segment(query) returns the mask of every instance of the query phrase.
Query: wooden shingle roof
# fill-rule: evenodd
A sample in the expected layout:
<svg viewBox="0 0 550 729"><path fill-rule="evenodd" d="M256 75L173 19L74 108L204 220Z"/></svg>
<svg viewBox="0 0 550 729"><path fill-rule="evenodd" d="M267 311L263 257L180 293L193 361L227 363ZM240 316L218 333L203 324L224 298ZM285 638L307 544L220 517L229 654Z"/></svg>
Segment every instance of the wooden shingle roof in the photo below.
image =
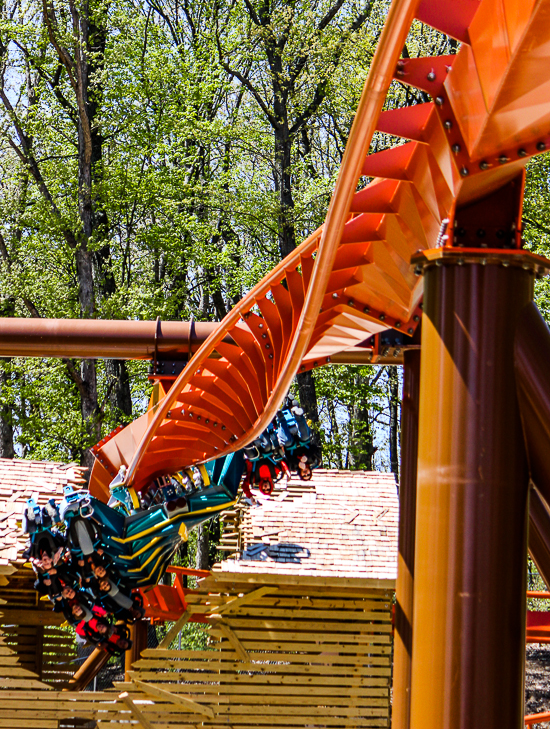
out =
<svg viewBox="0 0 550 729"><path fill-rule="evenodd" d="M21 559L27 540L18 525L21 521L27 499L33 496L40 506L44 505L49 499L54 498L59 502L63 497L63 487L69 484L76 488L86 483L81 475L83 470L78 466L52 462L9 459L0 459L0 567Z"/></svg>
<svg viewBox="0 0 550 729"><path fill-rule="evenodd" d="M213 568L226 572L291 574L304 576L361 578L391 580L396 578L397 562L398 498L394 475L378 472L323 470L317 469L310 482L301 482L294 477L286 489L278 485L271 497L261 497L261 505L247 508L239 515L239 524L234 524L234 534L239 533L239 542L233 541L234 555ZM231 534L225 541L225 551L231 551Z"/></svg>

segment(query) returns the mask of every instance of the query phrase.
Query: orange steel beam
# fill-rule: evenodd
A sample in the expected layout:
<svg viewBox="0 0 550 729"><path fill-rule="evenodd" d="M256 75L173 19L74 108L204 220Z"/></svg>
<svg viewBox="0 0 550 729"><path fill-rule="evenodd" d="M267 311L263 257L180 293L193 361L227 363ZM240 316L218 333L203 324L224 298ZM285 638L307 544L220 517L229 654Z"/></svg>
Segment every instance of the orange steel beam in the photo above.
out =
<svg viewBox="0 0 550 729"><path fill-rule="evenodd" d="M0 357L61 357L135 359L153 359L156 354L165 358L195 352L208 336L219 327L219 323L197 322L103 320L11 318L0 318ZM232 340L228 335L225 340L231 344Z"/></svg>
<svg viewBox="0 0 550 729"><path fill-rule="evenodd" d="M418 0L396 0L392 5L374 57L356 117L349 136L342 164L319 244L317 255L301 312L293 332L279 377L273 384L255 420L242 436L233 436L233 447L228 443L225 448L216 448L222 455L247 444L260 434L273 418L289 388L293 378L306 353L333 268L343 228L361 171L362 161L367 154L394 70L413 19ZM175 403L179 393L185 385L191 382L195 369L199 369L211 351L222 339L217 332L209 338L196 354L188 371L183 372L153 415L144 432L139 446L127 467L126 484L133 485L137 471L157 430ZM223 321L222 333L231 325L235 325L242 314L249 314L246 305L253 297L249 294Z"/></svg>
<svg viewBox="0 0 550 729"><path fill-rule="evenodd" d="M264 429L276 412L298 368L307 366L306 349L310 345L310 360L319 360L319 356L347 349L372 334L392 326L413 334L419 319L414 306L419 301L403 290L404 302L392 307L388 294L372 296L372 303L367 303L364 290L349 293L343 284L350 279L346 262L336 260L342 227L350 214L341 203L340 197L352 198L378 117L417 4L414 0L399 0L392 5L365 87L359 111L353 126L326 227L315 232L248 294L223 321L219 331L209 337L157 407L102 446L91 476L92 485L97 481L100 492L122 465L127 466L126 483L139 488L162 468L169 470L220 456L246 444ZM333 313L336 302L346 325L333 331L329 343L321 347L321 338L331 332L331 320L321 324L320 332L315 331L320 307ZM211 392L202 392L201 407L195 407L191 415L212 427L194 427L183 401L196 402L204 383ZM230 333L243 350L237 357L220 345L225 333ZM163 459L152 460L155 436L162 439ZM222 357L222 367L215 366L209 358L216 349ZM231 395L229 403L218 394L228 382ZM363 250L355 250L357 263L364 260ZM225 436L216 429L221 423L229 432ZM240 321L247 325L248 331L238 330ZM326 289L331 276L330 293ZM354 309L351 317L346 309ZM212 407L216 415L210 417Z"/></svg>
<svg viewBox="0 0 550 729"><path fill-rule="evenodd" d="M401 423L401 475L399 489L400 515L398 553L398 572L396 588L393 682L392 724L395 729L408 729L410 725L410 708L413 607L417 468L418 450L418 431L420 368L420 351L406 351L404 358L404 369Z"/></svg>
<svg viewBox="0 0 550 729"><path fill-rule="evenodd" d="M60 319L0 318L0 357L67 357L85 359L107 358L126 360L158 360L183 359L195 352L220 325L216 322L192 322L115 320L66 320ZM375 356L377 364L403 364L403 350L418 344L390 347L387 355L373 355L373 347L357 347L347 351L335 352L328 358L322 358L318 364L369 364ZM234 341L228 334L223 341L236 346ZM213 352L213 356L220 356Z"/></svg>
<svg viewBox="0 0 550 729"><path fill-rule="evenodd" d="M167 568L166 572L177 575L182 575L193 576L203 578L209 577L211 574L210 570L196 569L183 567L172 565Z"/></svg>
<svg viewBox="0 0 550 729"><path fill-rule="evenodd" d="M524 723L525 727L530 727L534 725L539 723L550 722L550 712L543 712L543 713L531 715L526 715L524 718Z"/></svg>

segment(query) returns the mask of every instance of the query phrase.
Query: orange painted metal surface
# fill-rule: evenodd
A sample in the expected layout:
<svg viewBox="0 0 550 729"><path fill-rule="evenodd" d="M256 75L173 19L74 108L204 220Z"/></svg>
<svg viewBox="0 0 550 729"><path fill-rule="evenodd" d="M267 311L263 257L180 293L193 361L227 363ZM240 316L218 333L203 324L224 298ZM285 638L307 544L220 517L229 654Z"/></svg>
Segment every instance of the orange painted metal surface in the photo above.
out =
<svg viewBox="0 0 550 729"><path fill-rule="evenodd" d="M396 588L394 646L392 721L393 729L407 729L410 725L410 697L411 683L414 574L417 468L418 450L418 428L420 373L420 351L407 351L405 357L401 419L401 474L399 488L400 515L398 553L398 572Z"/></svg>
<svg viewBox="0 0 550 729"><path fill-rule="evenodd" d="M186 575L202 578L208 577L211 573L206 570L199 570L174 566L167 567L167 573L174 574L174 581L172 585L158 584L154 588L142 591L145 610L145 617L159 621L176 621L183 613L187 607L185 596L192 591L184 586L183 579ZM191 616L190 622L206 622L203 614Z"/></svg>
<svg viewBox="0 0 550 729"><path fill-rule="evenodd" d="M526 638L526 643L550 643L550 612L544 611L527 611Z"/></svg>
<svg viewBox="0 0 550 729"><path fill-rule="evenodd" d="M543 713L532 715L526 715L524 718L524 723L525 727L531 727L536 724L550 722L550 712L543 712Z"/></svg>
<svg viewBox="0 0 550 729"><path fill-rule="evenodd" d="M455 230L451 227L445 240L439 240L443 218L453 218L454 210L493 192L518 176L530 157L550 147L550 88L547 80L550 1L487 0L440 4L439 0L396 0L392 6L365 86L325 225L315 232L265 278L227 316L219 330L207 340L155 410L101 448L91 481L107 484L122 464L128 467L127 482L139 488L155 475L222 455L251 441L270 421L296 371L325 363L332 354L355 346L372 333L392 327L404 332L415 331L423 286L409 266L413 253L451 242ZM418 18L463 42L457 55L442 59L403 59L397 62L415 12ZM428 92L435 101L403 109L380 112L392 75L404 83L414 84ZM411 140L394 148L369 155L368 148L374 128ZM360 175L375 177L365 189L355 189ZM221 341L227 334L236 342L232 346Z"/></svg>

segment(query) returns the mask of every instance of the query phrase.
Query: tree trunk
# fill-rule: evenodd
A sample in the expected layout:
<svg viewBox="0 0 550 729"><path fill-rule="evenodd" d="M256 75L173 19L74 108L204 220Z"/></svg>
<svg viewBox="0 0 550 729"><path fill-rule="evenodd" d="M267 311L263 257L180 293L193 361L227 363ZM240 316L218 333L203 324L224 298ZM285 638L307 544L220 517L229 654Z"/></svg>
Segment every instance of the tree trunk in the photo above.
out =
<svg viewBox="0 0 550 729"><path fill-rule="evenodd" d="M12 408L6 401L0 409L0 458L14 459L13 420ZM0 385L2 396L5 397L5 391L9 385L10 377L9 367L11 363L11 358L1 358L0 373Z"/></svg>
<svg viewBox="0 0 550 729"><path fill-rule="evenodd" d="M297 374L297 380L300 403L306 417L313 425L313 441L315 445L320 445L320 440L318 431L319 421L319 417L318 406L315 382L312 372L306 372Z"/></svg>
<svg viewBox="0 0 550 729"><path fill-rule="evenodd" d="M197 536L196 561L196 569L200 569L205 570L209 569L209 534L208 523L204 523L199 526Z"/></svg>
<svg viewBox="0 0 550 729"><path fill-rule="evenodd" d="M373 459L374 455L377 449L373 444L373 434L370 426L368 409L354 406L350 425L352 429L349 448L349 466L350 470L361 470L374 471Z"/></svg>
<svg viewBox="0 0 550 729"><path fill-rule="evenodd" d="M278 228L280 255L284 259L296 248L296 240L293 216L294 206L292 191L291 164L292 143L286 125L275 130L275 187L279 194L279 203ZM286 107L282 112L286 119Z"/></svg>
<svg viewBox="0 0 550 729"><path fill-rule="evenodd" d="M127 366L125 360L106 360L105 365L107 377L107 386L109 389L109 398L111 406L115 412L115 416L118 420L121 415L132 416L132 402L129 376Z"/></svg>
<svg viewBox="0 0 550 729"><path fill-rule="evenodd" d="M397 367L389 367L389 399L390 421L389 447L390 455L390 466L391 472L395 474L397 480L399 483L399 445L398 447L400 425L399 422L399 377Z"/></svg>
<svg viewBox="0 0 550 729"><path fill-rule="evenodd" d="M373 459L375 453L377 449L373 444L374 434L372 430L371 421L369 410L364 399L358 396L351 409L350 418L350 425L351 431L348 452L349 457L348 462L351 470L358 470L363 469L369 471L374 470ZM355 389L359 393L362 387L367 385L366 378L358 374L355 378Z"/></svg>
<svg viewBox="0 0 550 729"><path fill-rule="evenodd" d="M337 468L342 470L344 466L342 456L342 446L336 413L333 400L328 400L327 405L331 430L331 437L335 450L334 452Z"/></svg>
<svg viewBox="0 0 550 729"><path fill-rule="evenodd" d="M101 438L101 423L99 418L97 388L96 361L87 359L89 360L82 360L80 374L83 386L81 389L81 411L86 430L92 443L98 442ZM81 465L91 469L95 459L88 447L85 447L81 459Z"/></svg>

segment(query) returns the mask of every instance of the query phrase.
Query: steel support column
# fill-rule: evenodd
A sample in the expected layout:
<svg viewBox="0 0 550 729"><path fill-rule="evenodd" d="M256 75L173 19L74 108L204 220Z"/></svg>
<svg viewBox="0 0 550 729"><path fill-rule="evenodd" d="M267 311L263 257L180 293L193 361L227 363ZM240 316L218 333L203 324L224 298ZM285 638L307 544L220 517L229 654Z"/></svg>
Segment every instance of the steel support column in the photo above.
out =
<svg viewBox="0 0 550 729"><path fill-rule="evenodd" d="M411 350L404 353L404 373L401 424L401 475L399 491L399 529L398 572L396 590L393 683L392 729L410 729L410 703L414 567L417 469L418 445L418 420L420 373L420 351Z"/></svg>
<svg viewBox="0 0 550 729"><path fill-rule="evenodd" d="M518 395L531 476L536 488L531 489L529 516L529 550L539 572L549 587L550 585L550 515L547 504L550 499L550 380L548 366L550 355L550 332L541 314L532 301L520 314L515 341L515 361Z"/></svg>
<svg viewBox="0 0 550 729"><path fill-rule="evenodd" d="M147 643L148 627L149 623L145 620L138 620L130 629L130 635L132 642L132 647L124 654L125 662L125 681L127 682L131 681L130 673L132 670L132 665L140 659L142 651L143 651L148 647Z"/></svg>
<svg viewBox="0 0 550 729"><path fill-rule="evenodd" d="M66 691L83 691L93 680L107 663L109 659L109 654L101 649L95 648L69 681L63 690Z"/></svg>
<svg viewBox="0 0 550 729"><path fill-rule="evenodd" d="M521 312L515 340L515 362L519 402L529 460L531 478L546 501L550 503L550 379L548 365L550 358L550 332L535 303L531 303Z"/></svg>
<svg viewBox="0 0 550 729"><path fill-rule="evenodd" d="M504 250L500 262L442 260L426 264L425 275L420 401L414 593L411 713L411 726L417 729L518 729L522 727L527 533L528 472L514 379L513 342L518 313L532 299L533 273L509 261Z"/></svg>

